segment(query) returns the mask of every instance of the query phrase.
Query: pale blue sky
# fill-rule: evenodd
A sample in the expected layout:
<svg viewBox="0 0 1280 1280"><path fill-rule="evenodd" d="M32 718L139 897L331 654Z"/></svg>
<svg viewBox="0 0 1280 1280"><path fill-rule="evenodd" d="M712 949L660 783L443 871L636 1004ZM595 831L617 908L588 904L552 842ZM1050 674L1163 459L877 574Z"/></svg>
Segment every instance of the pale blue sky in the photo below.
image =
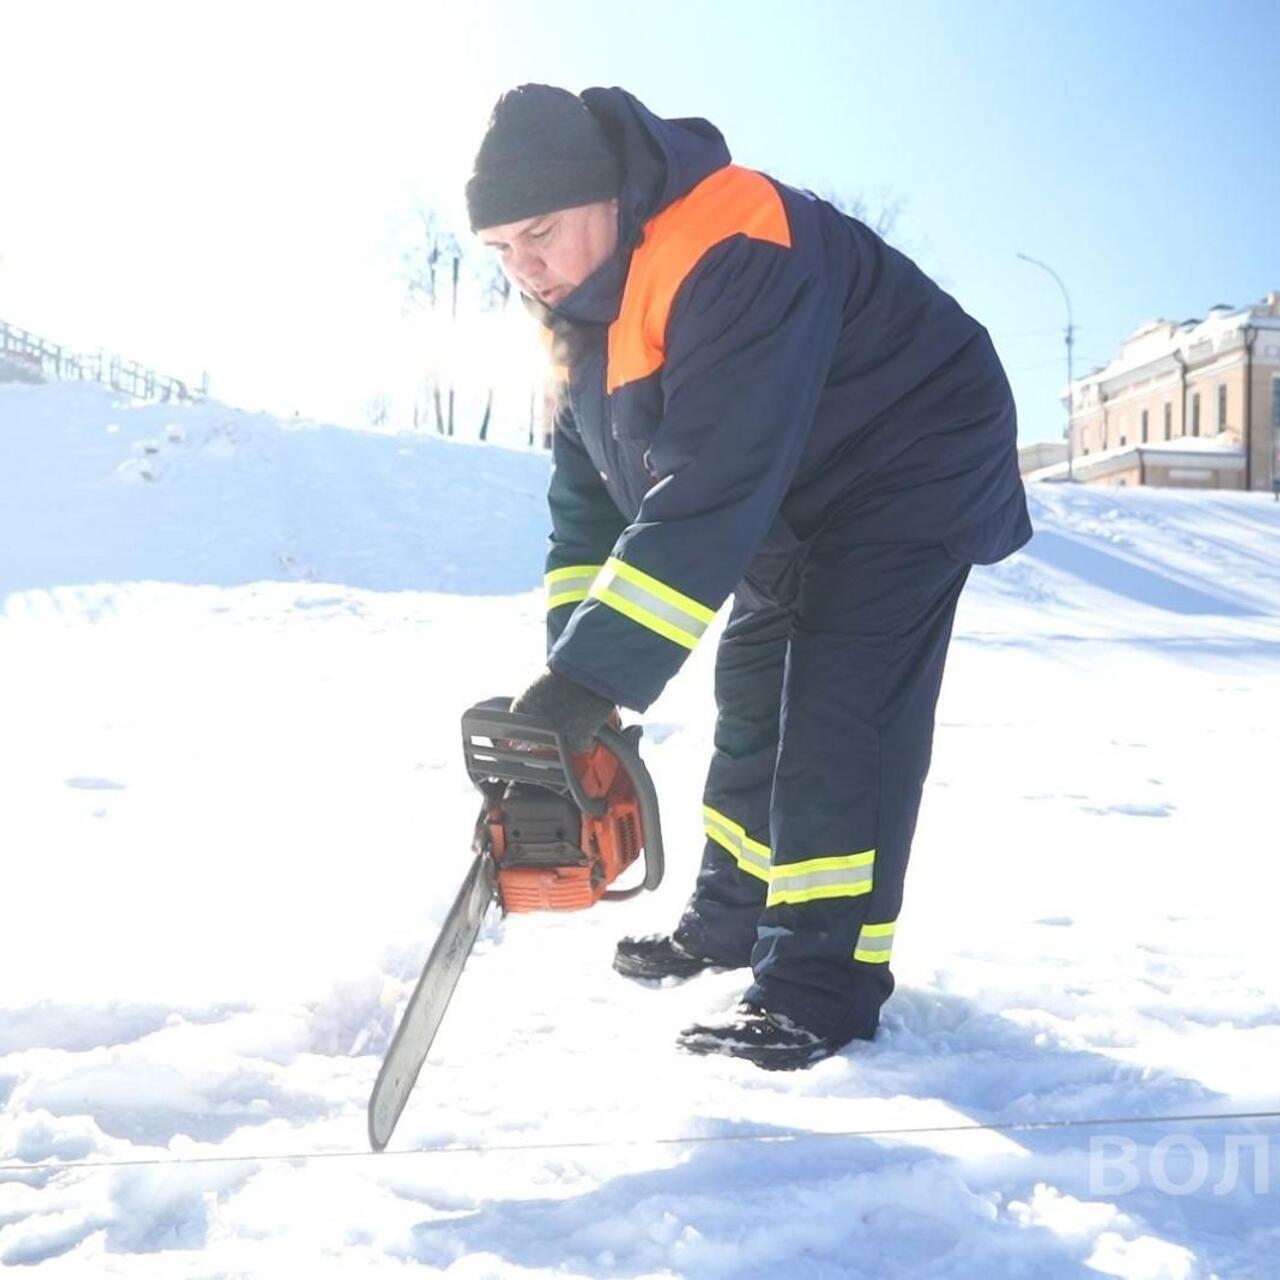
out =
<svg viewBox="0 0 1280 1280"><path fill-rule="evenodd" d="M110 345L180 373L208 367L221 393L248 406L343 417L404 357L386 251L390 226L415 188L456 194L487 109L502 89L523 81L627 86L662 115L704 115L722 128L737 159L802 184L901 196L907 203L898 234L905 247L993 332L1017 391L1024 439L1050 438L1061 430L1063 303L1051 279L1014 257L1019 249L1051 263L1069 286L1079 327L1077 371L1105 358L1145 318L1202 316L1213 303L1243 304L1280 285L1280 0L1152 3L837 3L833 0L605 4L488 2L464 5L4 4L0 78L6 149L0 161L0 316L79 345Z"/></svg>

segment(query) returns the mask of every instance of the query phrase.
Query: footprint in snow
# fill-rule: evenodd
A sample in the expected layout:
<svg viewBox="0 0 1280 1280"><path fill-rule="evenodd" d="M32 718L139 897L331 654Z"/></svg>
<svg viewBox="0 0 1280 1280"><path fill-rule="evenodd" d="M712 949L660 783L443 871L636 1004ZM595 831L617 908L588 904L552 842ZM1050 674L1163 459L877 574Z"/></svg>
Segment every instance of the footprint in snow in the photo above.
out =
<svg viewBox="0 0 1280 1280"><path fill-rule="evenodd" d="M65 779L65 785L73 789L91 791L122 791L126 789L125 784L104 778L92 777L72 777Z"/></svg>

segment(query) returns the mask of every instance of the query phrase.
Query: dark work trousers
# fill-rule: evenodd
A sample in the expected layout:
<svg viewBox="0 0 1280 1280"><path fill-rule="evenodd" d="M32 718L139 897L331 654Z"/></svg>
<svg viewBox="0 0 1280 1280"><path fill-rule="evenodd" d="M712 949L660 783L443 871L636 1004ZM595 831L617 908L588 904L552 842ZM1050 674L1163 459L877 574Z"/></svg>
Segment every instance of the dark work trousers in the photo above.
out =
<svg viewBox="0 0 1280 1280"><path fill-rule="evenodd" d="M736 601L717 652L715 686L718 714L703 809L707 841L696 887L676 936L696 950L737 966L750 960L755 978L745 997L838 1043L871 1036L894 983L889 963L907 864L932 745L935 711L957 601L970 569L935 543L866 544L836 527L817 536L793 606L751 609Z"/></svg>

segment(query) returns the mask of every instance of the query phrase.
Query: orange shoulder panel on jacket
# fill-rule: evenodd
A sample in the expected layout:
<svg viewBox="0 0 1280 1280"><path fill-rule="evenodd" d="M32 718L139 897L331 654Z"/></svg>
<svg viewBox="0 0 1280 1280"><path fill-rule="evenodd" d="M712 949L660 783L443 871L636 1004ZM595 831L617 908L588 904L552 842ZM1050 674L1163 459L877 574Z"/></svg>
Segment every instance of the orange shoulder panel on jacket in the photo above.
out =
<svg viewBox="0 0 1280 1280"><path fill-rule="evenodd" d="M609 328L607 388L610 393L659 369L664 361L666 327L672 302L681 284L711 248L736 234L790 248L790 227L780 195L769 179L758 173L731 164L712 173L688 193L662 210L646 224L643 241L632 256L619 315Z"/></svg>

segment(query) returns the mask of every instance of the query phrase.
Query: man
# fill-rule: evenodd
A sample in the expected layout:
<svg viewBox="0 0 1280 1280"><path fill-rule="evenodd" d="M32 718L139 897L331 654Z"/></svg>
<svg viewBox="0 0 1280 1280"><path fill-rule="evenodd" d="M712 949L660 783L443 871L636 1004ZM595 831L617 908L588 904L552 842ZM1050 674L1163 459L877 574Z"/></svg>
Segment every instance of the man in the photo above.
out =
<svg viewBox="0 0 1280 1280"><path fill-rule="evenodd" d="M873 1033L893 983L889 963L955 605L971 564L996 562L1026 542L1031 532L1015 456L1015 416L1007 382L985 330L912 264L863 225L809 194L732 164L722 135L704 119L660 120L623 89L566 90L526 84L498 100L466 188L471 224L550 331L567 375L554 434L548 590L549 669L515 702L585 744L617 705L646 710L732 593L736 597L717 652L715 749L705 788L705 851L695 890L674 934L621 940L614 967L632 978L684 977L712 967L752 967L754 979L737 1010L682 1032L684 1049L741 1056L767 1068L803 1066Z"/></svg>

